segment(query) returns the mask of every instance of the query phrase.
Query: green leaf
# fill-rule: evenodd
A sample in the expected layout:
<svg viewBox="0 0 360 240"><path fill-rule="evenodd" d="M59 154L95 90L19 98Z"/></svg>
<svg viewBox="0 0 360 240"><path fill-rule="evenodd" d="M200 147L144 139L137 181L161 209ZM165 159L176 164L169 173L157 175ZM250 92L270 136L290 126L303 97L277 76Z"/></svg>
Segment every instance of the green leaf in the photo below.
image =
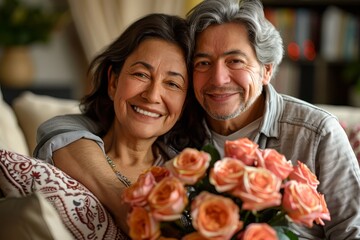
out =
<svg viewBox="0 0 360 240"><path fill-rule="evenodd" d="M276 226L274 227L273 227L277 234L279 240L298 240L298 236L291 231L288 227L284 226Z"/></svg>
<svg viewBox="0 0 360 240"><path fill-rule="evenodd" d="M219 160L220 159L220 155L216 148L211 144L208 144L204 146L201 150L202 150L210 154L211 158L211 159L209 170L215 163L215 162Z"/></svg>

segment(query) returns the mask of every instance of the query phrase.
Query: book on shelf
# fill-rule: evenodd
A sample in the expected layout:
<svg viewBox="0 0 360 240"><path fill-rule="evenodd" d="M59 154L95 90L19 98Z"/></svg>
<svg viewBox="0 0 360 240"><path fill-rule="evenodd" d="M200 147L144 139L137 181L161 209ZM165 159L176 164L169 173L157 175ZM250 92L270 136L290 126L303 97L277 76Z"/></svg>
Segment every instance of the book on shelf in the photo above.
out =
<svg viewBox="0 0 360 240"><path fill-rule="evenodd" d="M284 45L286 52L286 56L293 61L303 60L312 61L319 55L327 61L333 61L346 60L350 61L359 59L359 17L334 6L329 5L322 13L310 8L265 8L265 15L270 22L278 29L284 41Z"/></svg>
<svg viewBox="0 0 360 240"><path fill-rule="evenodd" d="M321 53L324 59L328 61L332 61L345 60L350 61L358 59L359 51L359 21L358 17L347 12L337 7L331 6L326 9L323 15L321 32L323 36L321 40Z"/></svg>

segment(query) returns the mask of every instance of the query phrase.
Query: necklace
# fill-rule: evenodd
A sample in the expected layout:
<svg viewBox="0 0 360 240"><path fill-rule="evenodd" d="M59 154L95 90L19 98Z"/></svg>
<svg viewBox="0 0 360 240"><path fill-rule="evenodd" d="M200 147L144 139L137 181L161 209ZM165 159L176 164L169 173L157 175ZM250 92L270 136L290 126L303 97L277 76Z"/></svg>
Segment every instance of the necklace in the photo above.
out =
<svg viewBox="0 0 360 240"><path fill-rule="evenodd" d="M131 182L128 178L123 175L117 170L116 171L116 166L115 164L108 155L104 155L106 156L106 159L108 163L117 177L120 181L122 183L127 187L130 187L132 183Z"/></svg>

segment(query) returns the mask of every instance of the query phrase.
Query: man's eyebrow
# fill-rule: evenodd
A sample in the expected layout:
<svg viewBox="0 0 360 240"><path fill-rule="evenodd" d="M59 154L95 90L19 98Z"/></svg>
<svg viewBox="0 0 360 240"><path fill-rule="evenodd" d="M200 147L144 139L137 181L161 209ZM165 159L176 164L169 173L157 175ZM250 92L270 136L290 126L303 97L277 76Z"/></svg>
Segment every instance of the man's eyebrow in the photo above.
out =
<svg viewBox="0 0 360 240"><path fill-rule="evenodd" d="M247 57L247 54L240 50L231 50L227 51L222 54L223 56L234 55L240 55L246 57Z"/></svg>
<svg viewBox="0 0 360 240"><path fill-rule="evenodd" d="M227 51L220 55L223 56L236 55L240 55L246 57L247 57L246 53L242 52L244 51L238 50L231 50ZM206 58L211 57L211 54L206 53L202 52L198 52L194 54L194 58L202 58L202 57Z"/></svg>
<svg viewBox="0 0 360 240"><path fill-rule="evenodd" d="M151 65L145 62L141 61L138 61L134 63L130 66L134 66L138 64L143 65L143 66L151 71L155 70L153 69L155 68ZM181 77L184 82L185 82L185 78L181 73L172 71L168 71L167 74L171 76L177 76Z"/></svg>
<svg viewBox="0 0 360 240"><path fill-rule="evenodd" d="M206 53L200 52L194 54L194 58L199 58L204 57L204 58L212 56L211 55Z"/></svg>

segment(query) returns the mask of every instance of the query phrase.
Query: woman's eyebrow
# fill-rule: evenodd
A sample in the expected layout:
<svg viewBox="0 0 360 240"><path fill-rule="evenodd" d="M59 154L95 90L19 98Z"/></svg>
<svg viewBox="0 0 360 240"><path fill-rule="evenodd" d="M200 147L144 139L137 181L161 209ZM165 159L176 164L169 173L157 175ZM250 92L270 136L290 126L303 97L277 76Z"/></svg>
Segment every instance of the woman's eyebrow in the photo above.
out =
<svg viewBox="0 0 360 240"><path fill-rule="evenodd" d="M141 61L138 61L134 63L130 66L134 66L138 64L143 65L143 66L151 71L155 70L153 69L155 68L151 65L145 62ZM167 74L171 76L180 76L185 83L185 78L181 73L172 71L168 71Z"/></svg>

